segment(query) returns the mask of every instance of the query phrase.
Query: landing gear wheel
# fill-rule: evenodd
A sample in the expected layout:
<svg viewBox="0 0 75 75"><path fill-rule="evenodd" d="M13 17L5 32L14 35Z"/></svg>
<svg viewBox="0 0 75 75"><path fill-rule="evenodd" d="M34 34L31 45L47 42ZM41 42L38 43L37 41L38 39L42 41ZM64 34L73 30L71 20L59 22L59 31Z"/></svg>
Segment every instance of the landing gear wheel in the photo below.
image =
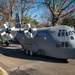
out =
<svg viewBox="0 0 75 75"><path fill-rule="evenodd" d="M33 51L30 51L30 55L32 56L33 55Z"/></svg>
<svg viewBox="0 0 75 75"><path fill-rule="evenodd" d="M9 46L9 42L7 41L5 42L6 46Z"/></svg>
<svg viewBox="0 0 75 75"><path fill-rule="evenodd" d="M28 56L28 51L26 49L26 53Z"/></svg>
<svg viewBox="0 0 75 75"><path fill-rule="evenodd" d="M67 61L69 59L64 59L62 60Z"/></svg>

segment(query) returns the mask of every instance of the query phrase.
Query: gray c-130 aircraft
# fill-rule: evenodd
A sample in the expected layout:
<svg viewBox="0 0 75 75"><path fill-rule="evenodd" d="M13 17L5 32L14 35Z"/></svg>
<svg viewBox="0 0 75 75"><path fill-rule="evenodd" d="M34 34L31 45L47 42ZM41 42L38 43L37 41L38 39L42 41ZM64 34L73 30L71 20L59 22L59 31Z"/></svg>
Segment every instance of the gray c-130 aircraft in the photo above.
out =
<svg viewBox="0 0 75 75"><path fill-rule="evenodd" d="M19 16L17 12L16 17L16 26L15 28L11 28L9 29L8 27L8 32L10 32L10 33L14 31L17 32L16 35L16 37L21 45L23 49L26 53L27 54L33 55L35 52L35 54L48 56L56 58L65 59L75 59L75 33L74 28L73 28L69 26L63 25L55 26L47 27L39 28L35 28L33 24L27 23L28 24L24 27L26 28L21 28L21 23L20 25Z"/></svg>

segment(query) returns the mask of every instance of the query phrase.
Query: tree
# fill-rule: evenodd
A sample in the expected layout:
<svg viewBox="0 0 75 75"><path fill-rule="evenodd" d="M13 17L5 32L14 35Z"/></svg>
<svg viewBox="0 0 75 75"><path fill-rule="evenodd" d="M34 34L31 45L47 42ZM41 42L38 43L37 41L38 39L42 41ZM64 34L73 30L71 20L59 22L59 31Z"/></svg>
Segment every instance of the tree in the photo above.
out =
<svg viewBox="0 0 75 75"><path fill-rule="evenodd" d="M32 2L36 0L18 0L15 5L16 6L15 11L20 12L21 18L21 22L23 25L23 16L25 16L26 17L29 13L30 9L34 8L33 7L34 2Z"/></svg>
<svg viewBox="0 0 75 75"><path fill-rule="evenodd" d="M35 25L36 27L40 27L39 26L38 24L40 23L36 21L36 20L29 17L25 17L24 15L23 19L22 23L23 21L23 26L22 24L23 28L27 23L31 23Z"/></svg>
<svg viewBox="0 0 75 75"><path fill-rule="evenodd" d="M39 25L39 22L38 22L34 19L30 22L32 23L37 27L39 27L38 23Z"/></svg>
<svg viewBox="0 0 75 75"><path fill-rule="evenodd" d="M58 23L59 19L71 13L74 13L75 11L75 0L46 0L42 2L39 3L42 3L44 6L42 9L44 8L45 10L45 12L48 8L49 12L50 14L51 12L52 18L51 16L52 20L51 19L53 26L58 25ZM45 9L44 7L45 7L47 8ZM50 17L50 16L49 15L49 17Z"/></svg>
<svg viewBox="0 0 75 75"><path fill-rule="evenodd" d="M62 20L62 24L65 25L74 26L75 28L75 18L71 17L67 17Z"/></svg>
<svg viewBox="0 0 75 75"><path fill-rule="evenodd" d="M12 22L12 16L14 8L14 3L15 5L16 0L3 0L5 10L3 11L6 13L8 13L9 21Z"/></svg>
<svg viewBox="0 0 75 75"><path fill-rule="evenodd" d="M1 7L0 6L1 10L0 10L3 13L4 16L3 16L5 20L6 19L6 21L9 21L12 22L13 15L15 15L16 12L18 12L20 14L20 18L21 18L21 24L23 20L23 16L27 16L27 14L30 14L28 12L32 8L33 5L33 2L31 2L33 0L29 1L29 0L4 0L1 2L1 5L0 5ZM7 19L6 18L7 18Z"/></svg>
<svg viewBox="0 0 75 75"><path fill-rule="evenodd" d="M0 18L1 16L0 24L0 26L3 22L8 21L8 14L9 13L5 12L5 8L3 2L1 2L0 5Z"/></svg>

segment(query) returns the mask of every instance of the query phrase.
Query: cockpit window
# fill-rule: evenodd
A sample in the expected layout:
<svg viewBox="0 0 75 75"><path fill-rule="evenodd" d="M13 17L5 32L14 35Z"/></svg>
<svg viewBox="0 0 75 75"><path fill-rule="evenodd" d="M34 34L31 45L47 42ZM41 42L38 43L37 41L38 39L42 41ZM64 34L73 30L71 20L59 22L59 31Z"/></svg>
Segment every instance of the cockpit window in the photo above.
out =
<svg viewBox="0 0 75 75"><path fill-rule="evenodd" d="M61 30L59 30L58 34L59 38L61 34Z"/></svg>
<svg viewBox="0 0 75 75"><path fill-rule="evenodd" d="M75 35L75 31L71 31L74 33Z"/></svg>
<svg viewBox="0 0 75 75"><path fill-rule="evenodd" d="M75 31L69 31L68 34L71 35L75 35Z"/></svg>
<svg viewBox="0 0 75 75"><path fill-rule="evenodd" d="M65 36L65 30L62 30L62 36Z"/></svg>
<svg viewBox="0 0 75 75"><path fill-rule="evenodd" d="M63 36L68 36L67 30L59 30L58 35L58 37Z"/></svg>
<svg viewBox="0 0 75 75"><path fill-rule="evenodd" d="M70 36L71 40L74 40L73 36Z"/></svg>
<svg viewBox="0 0 75 75"><path fill-rule="evenodd" d="M68 35L73 35L73 32L71 31L67 32L70 34Z"/></svg>
<svg viewBox="0 0 75 75"><path fill-rule="evenodd" d="M66 36L68 36L68 33L66 31Z"/></svg>

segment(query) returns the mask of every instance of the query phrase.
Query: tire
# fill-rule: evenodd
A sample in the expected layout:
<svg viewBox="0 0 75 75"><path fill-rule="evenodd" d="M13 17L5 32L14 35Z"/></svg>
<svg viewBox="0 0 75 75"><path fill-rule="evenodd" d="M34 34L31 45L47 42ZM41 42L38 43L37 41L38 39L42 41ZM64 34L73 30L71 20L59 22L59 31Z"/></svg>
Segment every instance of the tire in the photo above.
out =
<svg viewBox="0 0 75 75"><path fill-rule="evenodd" d="M9 42L4 43L7 45L5 46L9 46Z"/></svg>
<svg viewBox="0 0 75 75"><path fill-rule="evenodd" d="M27 55L29 54L28 50L25 51Z"/></svg>
<svg viewBox="0 0 75 75"><path fill-rule="evenodd" d="M29 53L32 57L33 55L33 51L30 51Z"/></svg>
<svg viewBox="0 0 75 75"><path fill-rule="evenodd" d="M64 61L68 61L68 59L63 59Z"/></svg>

